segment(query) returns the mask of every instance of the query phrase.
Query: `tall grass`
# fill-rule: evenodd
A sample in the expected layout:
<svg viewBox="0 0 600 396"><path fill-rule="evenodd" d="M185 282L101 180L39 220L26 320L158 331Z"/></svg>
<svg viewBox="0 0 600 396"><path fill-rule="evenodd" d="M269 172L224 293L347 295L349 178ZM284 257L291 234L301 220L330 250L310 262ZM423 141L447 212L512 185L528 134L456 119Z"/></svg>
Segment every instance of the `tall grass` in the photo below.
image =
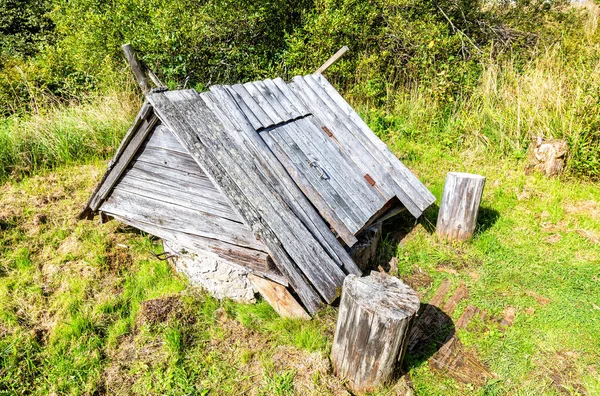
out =
<svg viewBox="0 0 600 396"><path fill-rule="evenodd" d="M490 59L484 65L478 82L470 95L447 103L441 103L422 89L416 89L406 92L391 92L387 109L376 109L358 100L354 100L375 131L392 145L397 137L401 135L422 143L439 145L453 149L474 148L496 154L514 156L518 158L524 157L531 141L538 137L549 139L567 139L569 146L568 171L575 175L598 179L600 175L600 54L598 23L600 8L592 3L586 3L584 11L586 16L584 33L574 40L573 34L541 50L528 63L516 58L501 60Z"/></svg>
<svg viewBox="0 0 600 396"><path fill-rule="evenodd" d="M37 113L26 116L13 116L0 120L0 182L10 177L19 177L38 170L112 154L119 143L139 107L139 100L130 90L119 92L113 92L68 105L55 105L41 110Z"/></svg>

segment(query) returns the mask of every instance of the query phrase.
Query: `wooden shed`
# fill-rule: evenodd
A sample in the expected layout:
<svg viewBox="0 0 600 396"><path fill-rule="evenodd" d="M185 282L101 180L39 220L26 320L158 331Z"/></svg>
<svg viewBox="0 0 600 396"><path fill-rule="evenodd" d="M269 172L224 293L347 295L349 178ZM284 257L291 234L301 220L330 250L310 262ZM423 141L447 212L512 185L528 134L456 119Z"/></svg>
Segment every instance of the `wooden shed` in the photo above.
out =
<svg viewBox="0 0 600 396"><path fill-rule="evenodd" d="M361 273L347 251L356 243L361 232L371 225L403 209L418 217L436 200L423 184L403 165L323 76L315 74L295 77L290 84L279 78L228 86L212 86L208 92L155 90L150 93L81 216L89 219L99 212L166 240L175 242L192 252L210 253L248 268L253 274L291 288L307 310L313 314L323 302L330 303L335 299L346 275Z"/></svg>

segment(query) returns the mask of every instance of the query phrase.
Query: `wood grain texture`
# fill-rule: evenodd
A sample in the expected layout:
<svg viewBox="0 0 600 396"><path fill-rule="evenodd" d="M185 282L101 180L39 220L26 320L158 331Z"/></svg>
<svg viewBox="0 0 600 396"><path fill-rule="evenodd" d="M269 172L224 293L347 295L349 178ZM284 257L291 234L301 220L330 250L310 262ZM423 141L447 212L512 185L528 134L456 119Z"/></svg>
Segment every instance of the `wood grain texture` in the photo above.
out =
<svg viewBox="0 0 600 396"><path fill-rule="evenodd" d="M134 76L140 87L144 95L150 91L151 87L149 82L146 76L145 69L141 62L138 59L134 49L131 44L127 43L122 46L122 49L134 75Z"/></svg>
<svg viewBox="0 0 600 396"><path fill-rule="evenodd" d="M350 274L344 282L332 352L332 361L335 374L346 381L353 392L365 392L385 383L391 379L396 364L402 361L412 323L420 305L418 297L414 291L397 278L372 271L368 277L359 278Z"/></svg>
<svg viewBox="0 0 600 396"><path fill-rule="evenodd" d="M477 217L485 183L485 177L479 175L456 172L449 172L446 178L437 221L436 232L438 236L452 240L463 241L471 238L475 230Z"/></svg>
<svg viewBox="0 0 600 396"><path fill-rule="evenodd" d="M345 119L351 129L357 128L362 134L357 134L357 138L366 138L368 142L364 141L363 144L370 146L372 150L377 153L381 162L388 171L396 183L406 195L406 198L399 194L398 197L401 201L416 218L435 201L435 197L424 185L391 151L384 142L379 139L357 113L327 80L323 75L313 75L311 76L306 76L307 82L315 89L322 88L321 94L327 101L332 111L341 113L345 115ZM409 209L410 203L406 202L407 198L414 202L418 209L414 210Z"/></svg>
<svg viewBox="0 0 600 396"><path fill-rule="evenodd" d="M262 175L254 164L247 164L248 153L244 147L233 143L231 139L232 132L228 133L220 120L215 116L201 97L194 91L178 91L173 92L150 94L147 98L153 105L162 120L174 133L211 179L228 198L246 223L250 225L253 231L265 244L269 253L281 272L288 280L310 313L316 312L322 300L316 288L328 288L319 281L314 287L303 271L299 269L297 262L306 259L298 246L298 241L286 240L289 233L283 234L283 241L278 232L273 230L288 224L281 224L280 213L289 214L289 208L284 208L279 205L279 210L270 207L271 202L281 202L272 195L272 191L265 183ZM320 266L313 261L305 261L304 265ZM326 283L331 278L327 276L323 279ZM265 194L271 195L268 199Z"/></svg>
<svg viewBox="0 0 600 396"><path fill-rule="evenodd" d="M263 297L274 309L280 316L293 319L310 320L310 316L302 307L285 287L275 282L250 274L248 278L252 284L259 292Z"/></svg>

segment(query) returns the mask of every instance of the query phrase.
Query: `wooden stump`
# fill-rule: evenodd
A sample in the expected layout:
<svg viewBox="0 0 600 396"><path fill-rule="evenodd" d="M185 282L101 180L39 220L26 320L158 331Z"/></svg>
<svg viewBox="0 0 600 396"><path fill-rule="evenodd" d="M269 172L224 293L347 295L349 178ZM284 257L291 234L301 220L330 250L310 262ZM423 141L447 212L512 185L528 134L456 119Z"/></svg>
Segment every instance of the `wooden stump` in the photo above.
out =
<svg viewBox="0 0 600 396"><path fill-rule="evenodd" d="M371 272L370 276L361 278L354 275L347 276L344 282L332 353L332 359L335 374L348 382L350 389L355 392L362 392L370 390L391 380L396 364L402 361L413 320L420 307L419 298L413 290L397 278L376 272Z"/></svg>
<svg viewBox="0 0 600 396"><path fill-rule="evenodd" d="M437 221L436 231L439 236L454 240L464 241L470 238L473 234L475 230L477 216L485 182L485 177L479 175L456 172L449 172L446 179Z"/></svg>

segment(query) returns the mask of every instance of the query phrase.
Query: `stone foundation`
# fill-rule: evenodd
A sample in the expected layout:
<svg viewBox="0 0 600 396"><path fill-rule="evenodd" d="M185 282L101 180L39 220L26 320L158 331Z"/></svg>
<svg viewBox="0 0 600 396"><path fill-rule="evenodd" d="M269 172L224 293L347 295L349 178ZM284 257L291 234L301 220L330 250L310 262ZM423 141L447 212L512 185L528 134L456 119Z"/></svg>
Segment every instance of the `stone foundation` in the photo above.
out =
<svg viewBox="0 0 600 396"><path fill-rule="evenodd" d="M235 301L247 303L252 303L256 302L254 289L247 277L250 271L242 267L216 257L210 254L201 254L185 252L185 249L171 242L163 241L164 251L176 255L172 260L177 271L185 274L192 284L200 286L206 290L214 297L218 299L228 298Z"/></svg>

